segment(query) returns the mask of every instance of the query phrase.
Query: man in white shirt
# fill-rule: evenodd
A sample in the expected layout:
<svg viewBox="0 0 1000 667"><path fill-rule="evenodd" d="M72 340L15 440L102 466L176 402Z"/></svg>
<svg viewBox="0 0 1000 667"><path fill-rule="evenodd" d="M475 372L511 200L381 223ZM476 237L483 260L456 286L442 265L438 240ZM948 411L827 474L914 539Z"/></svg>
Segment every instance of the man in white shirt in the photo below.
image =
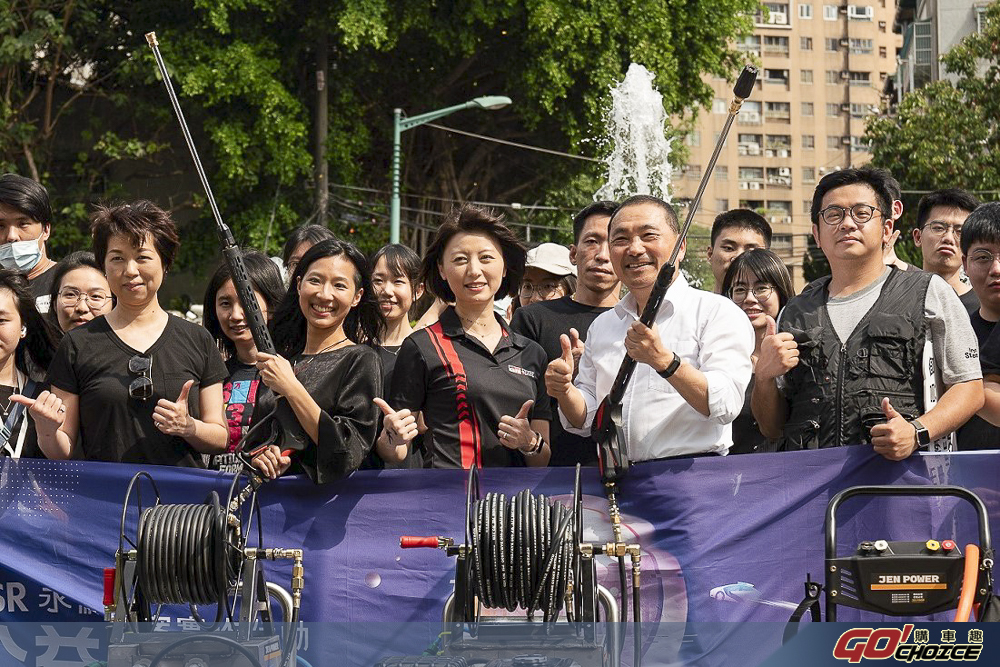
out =
<svg viewBox="0 0 1000 667"><path fill-rule="evenodd" d="M569 338L562 336L563 355L549 364L546 374L547 392L558 401L561 422L569 431L587 435L600 401L608 394L626 352L638 363L622 400L622 423L631 461L706 454L726 454L732 443L731 423L740 412L752 370L750 358L754 348L754 332L744 313L730 299L690 287L678 270L651 328L645 327L638 319L649 297L660 267L668 260L679 234L677 216L670 204L648 195L637 195L625 200L609 222L609 241L612 267L630 293L609 311L600 315L591 325L576 380ZM684 245L676 261L684 259Z"/></svg>

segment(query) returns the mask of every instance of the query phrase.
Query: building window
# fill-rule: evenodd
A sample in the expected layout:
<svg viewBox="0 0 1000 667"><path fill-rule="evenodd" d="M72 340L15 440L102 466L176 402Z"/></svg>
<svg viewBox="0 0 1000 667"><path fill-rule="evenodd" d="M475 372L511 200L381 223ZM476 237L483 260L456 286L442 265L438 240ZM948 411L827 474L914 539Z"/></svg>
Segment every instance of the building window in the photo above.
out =
<svg viewBox="0 0 1000 667"><path fill-rule="evenodd" d="M751 35L749 36L744 36L742 41L737 41L737 50L744 52L753 53L759 56L761 53L761 36Z"/></svg>
<svg viewBox="0 0 1000 667"><path fill-rule="evenodd" d="M840 104L836 103L826 103L826 115L829 117L838 117L841 112Z"/></svg>
<svg viewBox="0 0 1000 667"><path fill-rule="evenodd" d="M815 143L815 135L802 135L802 149L814 149Z"/></svg>
<svg viewBox="0 0 1000 667"><path fill-rule="evenodd" d="M824 20L829 21L836 21L838 18L838 7L835 5L823 5L823 16Z"/></svg>
<svg viewBox="0 0 1000 667"><path fill-rule="evenodd" d="M883 46L879 46L879 54L880 58L887 58L887 47Z"/></svg>
<svg viewBox="0 0 1000 667"><path fill-rule="evenodd" d="M693 180L700 180L702 176L702 170L701 165L689 165L687 172L688 179Z"/></svg>
<svg viewBox="0 0 1000 667"><path fill-rule="evenodd" d="M871 39L850 38L849 43L850 53L856 55L867 55L873 53L874 45L874 41Z"/></svg>
<svg viewBox="0 0 1000 667"><path fill-rule="evenodd" d="M722 181L728 181L728 166L724 165L720 165L722 166L717 166L714 173L717 180Z"/></svg>
<svg viewBox="0 0 1000 667"><path fill-rule="evenodd" d="M825 38L825 50L828 52L837 52L839 49L839 38Z"/></svg>
<svg viewBox="0 0 1000 667"><path fill-rule="evenodd" d="M849 82L851 86L870 86L870 72L859 72L851 71L849 77Z"/></svg>
<svg viewBox="0 0 1000 667"><path fill-rule="evenodd" d="M739 174L739 178L741 181L762 182L764 179L764 167L740 167Z"/></svg>
<svg viewBox="0 0 1000 667"><path fill-rule="evenodd" d="M814 103L810 102L801 102L801 115L806 116L814 116Z"/></svg>
<svg viewBox="0 0 1000 667"><path fill-rule="evenodd" d="M728 211L729 205L729 200L724 198L720 198L715 200L716 213L722 213Z"/></svg>
<svg viewBox="0 0 1000 667"><path fill-rule="evenodd" d="M986 27L986 18L987 6L975 6L976 18L976 29L978 33L983 33Z"/></svg>
<svg viewBox="0 0 1000 667"><path fill-rule="evenodd" d="M839 149L841 144L840 137L836 136L827 136L827 148L833 150Z"/></svg>
<svg viewBox="0 0 1000 667"><path fill-rule="evenodd" d="M789 25L789 5L785 3L766 2L762 4L767 11L767 16L765 20L761 14L757 22L775 25Z"/></svg>
<svg viewBox="0 0 1000 667"><path fill-rule="evenodd" d="M814 183L816 179L815 178L815 167L803 167L802 170L802 179L803 183ZM805 212L808 213L809 211L807 205Z"/></svg>
<svg viewBox="0 0 1000 667"><path fill-rule="evenodd" d="M855 152L870 152L871 150L870 145L863 138L859 137L851 137L850 142L851 150Z"/></svg>
<svg viewBox="0 0 1000 667"><path fill-rule="evenodd" d="M737 117L738 122L744 124L760 125L761 121L761 117L762 107L760 101L748 100L743 103L743 105Z"/></svg>
<svg viewBox="0 0 1000 667"><path fill-rule="evenodd" d="M726 114L728 111L728 105L725 99L719 98L714 98L712 105L712 114Z"/></svg>
<svg viewBox="0 0 1000 667"><path fill-rule="evenodd" d="M826 70L825 75L825 79L827 84L840 84L840 72L835 70Z"/></svg>
<svg viewBox="0 0 1000 667"><path fill-rule="evenodd" d="M811 51L813 48L813 41L811 37L800 37L800 50L807 51Z"/></svg>
<svg viewBox="0 0 1000 667"><path fill-rule="evenodd" d="M789 56L789 38L786 36L765 36L763 43L763 51L764 55Z"/></svg>
<svg viewBox="0 0 1000 667"><path fill-rule="evenodd" d="M790 108L790 103L786 102L765 102L765 118L771 120L790 120L791 115Z"/></svg>
<svg viewBox="0 0 1000 667"><path fill-rule="evenodd" d="M766 68L764 71L764 76L763 78L766 83L773 83L787 86L789 82L789 70L785 69L772 69Z"/></svg>
<svg viewBox="0 0 1000 667"><path fill-rule="evenodd" d="M687 135L685 141L688 146L695 147L700 147L700 130L696 129Z"/></svg>
<svg viewBox="0 0 1000 667"><path fill-rule="evenodd" d="M872 113L872 105L864 104L850 103L850 113L853 118L864 118Z"/></svg>
<svg viewBox="0 0 1000 667"><path fill-rule="evenodd" d="M848 17L850 20L871 21L873 20L874 12L874 7L866 6L848 5Z"/></svg>
<svg viewBox="0 0 1000 667"><path fill-rule="evenodd" d="M801 83L808 84L813 84L813 70L800 70L800 79Z"/></svg>
<svg viewBox="0 0 1000 667"><path fill-rule="evenodd" d="M813 12L811 4L801 4L801 2L798 6L798 15L800 19L813 19Z"/></svg>
<svg viewBox="0 0 1000 667"><path fill-rule="evenodd" d="M811 215L811 200L802 200L802 210L805 215Z"/></svg>
<svg viewBox="0 0 1000 667"><path fill-rule="evenodd" d="M773 234L771 244L771 249L777 253L792 251L793 245L793 235L789 234ZM779 216L779 221L786 223L791 223L790 216L785 216Z"/></svg>

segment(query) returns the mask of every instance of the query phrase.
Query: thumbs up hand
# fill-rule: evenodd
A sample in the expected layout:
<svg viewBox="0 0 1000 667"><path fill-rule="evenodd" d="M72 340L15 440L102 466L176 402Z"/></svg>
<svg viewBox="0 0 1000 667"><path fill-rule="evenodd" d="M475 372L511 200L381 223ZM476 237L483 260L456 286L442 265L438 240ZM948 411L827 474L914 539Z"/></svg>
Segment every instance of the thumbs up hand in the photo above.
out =
<svg viewBox="0 0 1000 667"><path fill-rule="evenodd" d="M798 365L799 361L799 351L793 335L788 332L777 332L777 326L773 317L766 315L767 326L754 372L758 381L771 380L780 376Z"/></svg>
<svg viewBox="0 0 1000 667"><path fill-rule="evenodd" d="M188 400L191 388L195 380L188 380L183 386L176 401L170 401L166 399L159 399L152 415L154 423L162 433L187 438L193 436L195 432L195 423L188 410Z"/></svg>
<svg viewBox="0 0 1000 667"><path fill-rule="evenodd" d="M416 417L408 408L396 412L382 398L374 398L374 403L383 411L383 428L391 446L396 447L407 445L418 435L418 429Z"/></svg>
<svg viewBox="0 0 1000 667"><path fill-rule="evenodd" d="M545 374L545 380L546 390L549 395L555 398L567 395L572 385L574 370L576 365L571 341L569 336L562 334L560 340L562 351L561 356L548 364Z"/></svg>
<svg viewBox="0 0 1000 667"><path fill-rule="evenodd" d="M529 417L530 410L534 404L533 399L524 402L516 415L512 417L506 415L501 418L498 431L498 436L502 445L510 449L525 451L530 451L536 443L536 435L530 424Z"/></svg>
<svg viewBox="0 0 1000 667"><path fill-rule="evenodd" d="M887 422L874 425L870 432L873 446L875 451L890 460L898 461L909 457L917 447L916 428L901 415L891 404L889 398L884 398L881 406Z"/></svg>

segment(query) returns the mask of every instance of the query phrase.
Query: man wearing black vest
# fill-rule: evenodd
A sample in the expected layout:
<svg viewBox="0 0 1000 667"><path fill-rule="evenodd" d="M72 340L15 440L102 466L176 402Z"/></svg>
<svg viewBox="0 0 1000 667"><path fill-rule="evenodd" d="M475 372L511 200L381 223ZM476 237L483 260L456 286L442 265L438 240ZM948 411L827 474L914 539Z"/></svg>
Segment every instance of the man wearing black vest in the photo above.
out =
<svg viewBox="0 0 1000 667"><path fill-rule="evenodd" d="M983 406L983 388L976 339L964 307L955 292L940 276L922 271L901 271L883 264L883 251L893 232L893 193L900 188L888 172L867 167L837 171L824 177L815 190L811 211L814 239L829 261L832 275L812 282L782 310L777 331L763 339L751 407L765 437L783 437L785 450L807 449L872 443L876 452L891 460L903 460L919 448L952 433ZM925 377L923 369L931 369L946 389L937 397L932 376Z"/></svg>

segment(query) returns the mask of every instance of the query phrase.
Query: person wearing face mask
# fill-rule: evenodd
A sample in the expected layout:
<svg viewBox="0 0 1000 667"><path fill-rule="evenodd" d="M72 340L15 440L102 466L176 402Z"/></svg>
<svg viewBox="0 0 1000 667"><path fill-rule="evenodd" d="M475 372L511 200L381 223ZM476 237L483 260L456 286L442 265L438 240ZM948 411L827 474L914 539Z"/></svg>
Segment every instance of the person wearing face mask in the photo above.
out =
<svg viewBox="0 0 1000 667"><path fill-rule="evenodd" d="M50 294L54 275L52 268L57 264L47 256L46 242L50 236L52 217L48 194L45 188L34 180L11 173L0 175L0 266L25 273L39 313L44 314L49 312L51 298Z"/></svg>
<svg viewBox="0 0 1000 667"><path fill-rule="evenodd" d="M744 252L732 260L724 276L721 287L722 293L743 309L755 331L755 348L750 360L755 367L759 353L765 335L774 333L776 329L775 321L781 309L794 294L790 276L784 264L776 254L769 250L759 248ZM778 451L781 439L770 439L762 435L751 411L751 397L754 380L752 375L750 384L747 388L745 401L740 414L733 422L733 446L729 449L729 454L752 453Z"/></svg>
<svg viewBox="0 0 1000 667"><path fill-rule="evenodd" d="M204 327L212 334L225 360L228 376L223 382L224 411L229 435L225 454L202 454L210 469L236 473L243 467L236 454L237 447L251 426L252 416L261 388L259 372L256 366L257 348L233 283L228 263L223 263L211 278L204 296ZM244 251L243 257L249 280L265 320L274 313L285 293L280 270L265 254L255 251Z"/></svg>

